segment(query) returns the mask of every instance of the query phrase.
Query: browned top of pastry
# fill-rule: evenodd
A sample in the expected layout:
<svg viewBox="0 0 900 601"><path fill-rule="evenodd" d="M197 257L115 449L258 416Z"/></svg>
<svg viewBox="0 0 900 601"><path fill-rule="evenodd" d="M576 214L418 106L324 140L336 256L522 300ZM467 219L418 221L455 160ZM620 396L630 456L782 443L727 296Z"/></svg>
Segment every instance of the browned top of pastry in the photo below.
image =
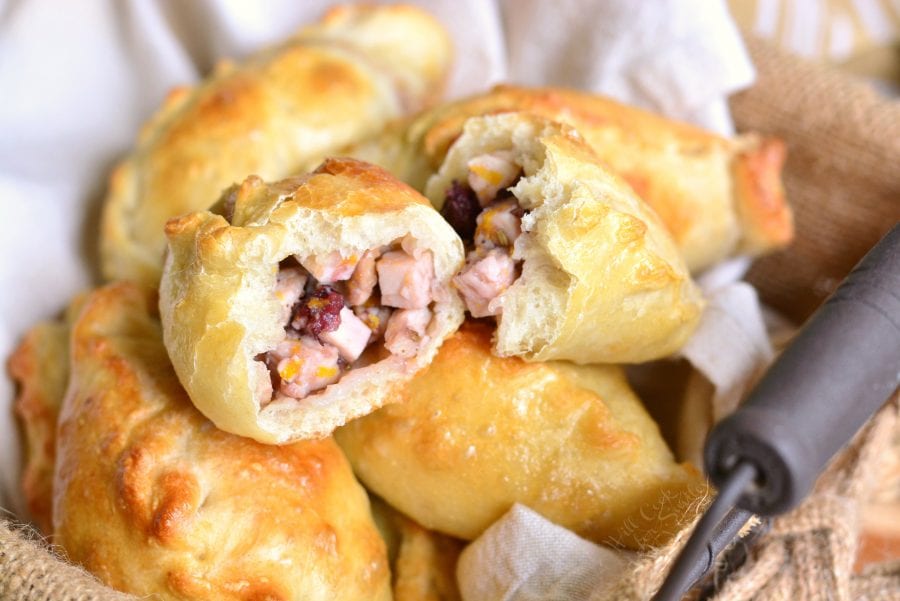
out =
<svg viewBox="0 0 900 601"><path fill-rule="evenodd" d="M431 206L424 197L380 167L349 158L329 158L293 192L292 199L307 209L328 209L340 215L353 216L369 213L396 213L413 203ZM286 183L290 188L293 183Z"/></svg>
<svg viewBox="0 0 900 601"><path fill-rule="evenodd" d="M683 147L699 150L728 144L724 138L695 126L666 118L646 110L623 104L603 96L566 88L530 88L511 85L498 85L489 92L434 110L434 126L428 130L424 146L430 158L442 156L461 131L464 122L469 116L512 111L527 111L549 118L554 118L570 124L579 129L615 129L627 131L630 141L636 145L657 146L661 136L677 139Z"/></svg>
<svg viewBox="0 0 900 601"><path fill-rule="evenodd" d="M171 217L209 207L223 189L253 173L270 180L295 174L345 145L377 132L388 120L424 106L441 87L450 62L450 45L445 31L430 15L413 6L347 6L330 11L322 21L305 28L282 45L256 53L241 64L221 63L210 77L192 89L184 88L172 92L158 112L144 125L134 150L112 173L101 226L101 257L104 276L109 279L130 279L151 287L158 282L165 250L164 223Z"/></svg>

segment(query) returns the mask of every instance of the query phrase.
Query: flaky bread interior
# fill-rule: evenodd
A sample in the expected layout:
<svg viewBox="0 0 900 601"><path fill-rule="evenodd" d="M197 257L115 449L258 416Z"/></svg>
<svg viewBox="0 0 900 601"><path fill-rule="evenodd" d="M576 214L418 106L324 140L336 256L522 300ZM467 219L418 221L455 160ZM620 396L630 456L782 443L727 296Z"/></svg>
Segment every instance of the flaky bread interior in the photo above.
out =
<svg viewBox="0 0 900 601"><path fill-rule="evenodd" d="M781 161L777 160L778 141L768 140L762 146L753 134L730 139L594 94L560 88L531 88L501 84L490 91L429 109L400 126L392 125L375 138L355 145L347 153L383 166L415 188L423 189L429 176L435 173L469 117L515 111L525 111L575 127L599 156L655 210L675 240L691 271L696 273L734 254L758 255L787 245L793 237L792 215L781 186Z"/></svg>
<svg viewBox="0 0 900 601"><path fill-rule="evenodd" d="M161 273L165 247L164 225L167 219L191 211L206 209L219 191L253 173L270 181L298 173L340 148L377 132L388 120L425 105L440 88L448 69L450 53L446 34L438 23L419 9L406 6L371 7L359 6L334 9L321 23L306 28L285 44L260 52L239 65L223 62L209 78L193 89L179 89L171 93L157 114L142 128L135 150L112 172L101 224L101 257L103 274L108 280L127 279L155 288ZM392 36L374 39L385 32L393 32Z"/></svg>
<svg viewBox="0 0 900 601"><path fill-rule="evenodd" d="M347 159L330 159L313 174L270 184L252 176L230 192L235 208L230 224L223 216L207 212L187 214L167 224L170 249L160 289L160 305L166 345L178 376L197 408L222 429L268 443L281 444L296 440L326 436L341 424L379 408L390 396L390 392L430 362L444 338L455 330L463 318L462 304L454 293L435 300L427 341L415 356L406 358L390 354L375 362L355 367L326 389L301 400L278 400L261 408L260 394L271 376L257 357L273 348L285 336L274 291L279 262L292 255L322 255L335 250L359 254L409 235L433 253L435 281L444 288L463 263L463 248L458 236L422 196L377 167Z"/></svg>
<svg viewBox="0 0 900 601"><path fill-rule="evenodd" d="M467 322L444 343L434 361L399 392L399 400L337 430L335 436L365 486L425 527L471 541L516 503L524 504L556 523L594 541L635 548L664 544L692 519L707 491L702 476L692 467L675 463L656 426L628 385L620 368L611 366L580 366L563 362L528 363L516 358L498 358L490 352L490 327L483 322Z"/></svg>
<svg viewBox="0 0 900 601"><path fill-rule="evenodd" d="M90 294L73 329L70 386L61 410L54 488L53 542L61 547L70 561L80 564L111 587L146 598L170 601L190 599L301 599L313 601L390 599L390 577L384 545L371 518L367 497L332 438L274 447L220 431L194 408L178 382L162 344L161 330L150 295L130 283L115 283Z"/></svg>
<svg viewBox="0 0 900 601"><path fill-rule="evenodd" d="M503 293L494 349L500 356L521 356L530 360L564 359L580 363L642 362L672 354L681 347L696 327L704 302L670 236L653 211L598 159L577 132L566 126L524 113L510 113L468 119L462 135L450 149L444 162L426 186L426 194L435 206L441 207L445 193L452 181L466 181L469 159L499 150L512 151L524 174L512 190L526 214L522 219L522 235L516 240L512 257L523 261L521 277Z"/></svg>

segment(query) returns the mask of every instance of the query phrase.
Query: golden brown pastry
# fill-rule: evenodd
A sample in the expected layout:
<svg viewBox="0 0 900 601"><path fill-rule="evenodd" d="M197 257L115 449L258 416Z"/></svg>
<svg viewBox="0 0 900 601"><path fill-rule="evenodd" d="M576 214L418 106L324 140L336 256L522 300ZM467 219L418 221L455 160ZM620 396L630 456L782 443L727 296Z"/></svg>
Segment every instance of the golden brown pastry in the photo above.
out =
<svg viewBox="0 0 900 601"><path fill-rule="evenodd" d="M429 110L408 121L391 124L381 136L350 149L351 155L383 166L418 189L423 189L428 177L437 171L468 117L512 111L526 111L575 126L603 161L607 162L655 210L674 237L692 272L698 272L733 254L758 255L786 245L793 237L792 213L785 199L780 174L786 153L782 142L750 134L729 139L596 95L566 89L499 86L488 92Z"/></svg>
<svg viewBox="0 0 900 601"><path fill-rule="evenodd" d="M69 372L69 351L68 347L70 327L80 307L80 300L76 299L72 304L64 319L39 323L30 329L8 360L9 373L18 385L18 393L13 407L21 421L24 438L26 459L22 475L22 488L28 509L34 522L43 533L49 535L52 531L52 483L56 452L56 432L59 409L66 391Z"/></svg>
<svg viewBox="0 0 900 601"><path fill-rule="evenodd" d="M346 459L331 438L279 447L268 446L218 430L193 408L171 369L162 341L159 322L151 315L151 304L143 291L131 284L115 284L91 293L73 329L70 386L61 411L54 488L54 539L68 555L115 589L158 599L235 599L323 600L390 599L390 579L384 544L373 523L366 494L353 477Z"/></svg>
<svg viewBox="0 0 900 601"><path fill-rule="evenodd" d="M461 599L456 578L456 564L464 545L461 541L428 530L408 519L402 525L402 537L396 560L393 565L395 569L393 591L395 601L457 601Z"/></svg>
<svg viewBox="0 0 900 601"><path fill-rule="evenodd" d="M351 6L332 9L320 23L307 27L283 45L260 53L239 65L222 64L211 77L197 87L173 92L159 111L142 130L134 152L113 172L100 230L103 275L109 279L129 279L153 287L159 282L165 246L164 225L167 219L187 212L205 209L220 191L252 173L272 180L303 172L298 168L378 131L387 120L422 107L438 97L450 62L450 42L445 30L431 17L415 7L400 5L383 7Z"/></svg>
<svg viewBox="0 0 900 601"><path fill-rule="evenodd" d="M443 345L433 363L419 374L393 403L336 431L336 437L361 480L374 492L425 527L466 539L474 538L518 501L555 522L595 541L635 548L664 543L692 518L707 489L696 469L675 463L658 430L628 387L621 369L611 366L578 366L563 362L528 363L516 358L497 358L490 353L490 326L479 322L468 322Z"/></svg>
<svg viewBox="0 0 900 601"><path fill-rule="evenodd" d="M437 172L426 184L426 194L468 245L467 266L452 280L473 317L496 317L497 327L494 351L501 356L519 356L531 360L566 359L580 364L640 362L670 355L682 346L697 325L703 304L698 288L694 284L674 243L654 212L599 160L578 134L569 127L524 112L470 118Z"/></svg>
<svg viewBox="0 0 900 601"><path fill-rule="evenodd" d="M456 565L465 543L460 540L426 529L392 508L377 497L371 497L372 512L380 531L387 544L392 573L394 601L460 601L460 593L456 578Z"/></svg>
<svg viewBox="0 0 900 601"><path fill-rule="evenodd" d="M463 319L462 304L450 288L450 279L464 262L461 240L424 197L379 168L350 159L330 159L310 175L267 184L254 176L227 192L221 206L226 216L205 212L184 215L166 225L170 249L160 289L160 304L166 345L178 376L196 406L221 429L271 444L329 435L337 426L377 408L420 369L428 364L445 337L454 332Z"/></svg>

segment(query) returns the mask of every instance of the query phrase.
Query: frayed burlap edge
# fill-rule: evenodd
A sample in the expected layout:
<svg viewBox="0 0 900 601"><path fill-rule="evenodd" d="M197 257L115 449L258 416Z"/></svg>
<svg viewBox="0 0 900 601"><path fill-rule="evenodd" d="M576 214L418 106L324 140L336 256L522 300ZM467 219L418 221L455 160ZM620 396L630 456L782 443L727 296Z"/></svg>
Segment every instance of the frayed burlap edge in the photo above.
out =
<svg viewBox="0 0 900 601"><path fill-rule="evenodd" d="M136 597L117 592L104 585L87 572L64 561L30 528L12 524L4 519L0 519L0 599L14 601L136 601Z"/></svg>

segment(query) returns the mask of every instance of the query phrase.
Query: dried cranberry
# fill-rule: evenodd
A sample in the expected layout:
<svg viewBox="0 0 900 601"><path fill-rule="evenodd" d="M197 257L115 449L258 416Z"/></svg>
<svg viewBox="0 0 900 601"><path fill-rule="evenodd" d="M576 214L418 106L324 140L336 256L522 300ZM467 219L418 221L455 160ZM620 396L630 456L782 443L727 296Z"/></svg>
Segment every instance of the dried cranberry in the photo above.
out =
<svg viewBox="0 0 900 601"><path fill-rule="evenodd" d="M320 285L302 299L298 306L291 324L304 328L311 334L317 337L322 333L337 330L341 323L340 312L344 305L344 297L330 286Z"/></svg>
<svg viewBox="0 0 900 601"><path fill-rule="evenodd" d="M454 180L446 193L444 203L440 213L464 241L472 241L477 224L476 220L482 209L474 192L471 188Z"/></svg>

